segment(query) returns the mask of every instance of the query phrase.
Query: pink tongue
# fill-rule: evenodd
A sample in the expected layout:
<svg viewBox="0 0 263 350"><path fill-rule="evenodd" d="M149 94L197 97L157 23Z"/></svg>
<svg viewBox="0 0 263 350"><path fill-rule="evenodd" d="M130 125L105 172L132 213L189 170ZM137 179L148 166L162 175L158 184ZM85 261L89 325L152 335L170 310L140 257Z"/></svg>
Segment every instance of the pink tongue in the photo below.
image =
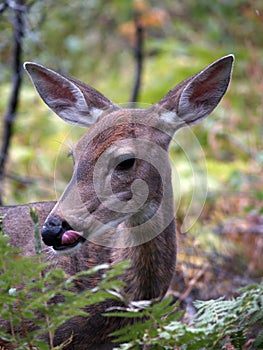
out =
<svg viewBox="0 0 263 350"><path fill-rule="evenodd" d="M62 244L68 245L66 244L71 244L77 241L80 236L81 235L77 232L72 230L68 230L70 231L67 231L63 234L62 239Z"/></svg>

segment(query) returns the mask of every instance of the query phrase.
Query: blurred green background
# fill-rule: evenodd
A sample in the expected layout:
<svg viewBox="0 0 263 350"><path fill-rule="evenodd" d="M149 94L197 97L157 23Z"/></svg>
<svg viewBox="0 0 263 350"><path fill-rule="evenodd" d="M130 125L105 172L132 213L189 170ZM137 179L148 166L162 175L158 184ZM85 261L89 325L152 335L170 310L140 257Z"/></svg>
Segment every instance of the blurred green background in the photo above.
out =
<svg viewBox="0 0 263 350"><path fill-rule="evenodd" d="M214 227L225 228L226 223L231 223L229 230L221 229L220 234L234 235L234 229L240 222L247 227L262 225L263 203L262 173L263 155L263 2L259 0L182 1L168 0L107 1L99 0L74 1L58 0L30 1L30 9L26 16L26 31L23 56L24 61L34 61L81 80L94 87L116 103L129 103L135 72L135 64L133 50L135 37L134 18L139 18L146 31L144 43L144 61L141 91L138 101L151 104L157 102L164 94L181 81L202 69L213 61L230 53L235 54L235 65L231 84L226 96L210 117L200 125L193 127L193 134L178 134L178 139L189 141L188 147L176 142L172 145L170 154L174 170L180 177L180 201L176 204L179 223L184 221L184 217L190 205L194 189L207 173L207 187L200 186L199 195L203 198L205 190L205 203L195 198L197 208L192 208L188 214L189 226L195 232L209 234ZM73 162L66 156L73 143L83 132L68 126L47 109L34 90L29 80L25 75L10 154L6 170L3 200L5 204L13 204L55 199L62 192L71 176ZM12 80L11 59L13 34L12 23L13 12L9 9L0 13L0 116L5 116ZM251 235L256 229L248 229L250 242L255 242L246 259L259 259L252 273L258 276L263 273L262 252L257 250L259 236L253 240ZM196 166L201 169L194 184L192 170ZM241 244L238 237L238 255L242 249L249 250L246 242ZM196 137L205 156L205 162L199 150L195 152ZM184 153L191 153L191 164L187 163ZM202 234L197 242L197 247L202 240ZM219 242L213 238L211 245ZM177 191L178 183L173 183ZM198 217L198 223L192 226Z"/></svg>

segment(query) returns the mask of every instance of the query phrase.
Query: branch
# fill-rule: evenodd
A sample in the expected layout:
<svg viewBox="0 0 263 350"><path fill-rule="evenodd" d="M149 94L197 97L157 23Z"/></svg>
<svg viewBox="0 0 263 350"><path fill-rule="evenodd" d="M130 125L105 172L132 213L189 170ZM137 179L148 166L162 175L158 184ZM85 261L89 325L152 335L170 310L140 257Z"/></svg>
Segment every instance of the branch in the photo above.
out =
<svg viewBox="0 0 263 350"><path fill-rule="evenodd" d="M257 157L256 152L255 152L251 150L244 144L234 136L232 134L228 134L224 132L216 132L216 135L227 140L238 148L244 153L248 155L252 159L257 161Z"/></svg>
<svg viewBox="0 0 263 350"><path fill-rule="evenodd" d="M0 6L0 14L1 14L8 8L8 4L7 1L3 1L2 5L1 3Z"/></svg>
<svg viewBox="0 0 263 350"><path fill-rule="evenodd" d="M136 103L138 100L138 98L141 86L141 80L143 65L143 61L144 57L143 53L144 35L144 28L142 24L139 21L135 20L136 31L136 35L134 51L134 55L136 63L136 67L134 84L130 101L132 102L130 103Z"/></svg>
<svg viewBox="0 0 263 350"><path fill-rule="evenodd" d="M4 176L5 166L8 156L11 140L13 133L13 126L15 118L17 113L17 109L19 101L20 89L22 81L22 58L23 40L25 27L24 22L24 13L26 8L24 5L24 0L16 0L16 6L14 9L14 32L13 36L14 40L12 65L13 75L12 89L8 105L6 114L4 118L4 123L2 135L2 143L0 153L0 204L2 204L3 188L3 180Z"/></svg>

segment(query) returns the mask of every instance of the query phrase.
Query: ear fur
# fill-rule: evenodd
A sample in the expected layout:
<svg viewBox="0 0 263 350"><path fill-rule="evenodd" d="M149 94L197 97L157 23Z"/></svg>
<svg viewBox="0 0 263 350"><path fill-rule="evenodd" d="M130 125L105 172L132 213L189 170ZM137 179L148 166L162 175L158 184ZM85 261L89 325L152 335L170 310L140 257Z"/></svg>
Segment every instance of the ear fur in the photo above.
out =
<svg viewBox="0 0 263 350"><path fill-rule="evenodd" d="M23 65L29 75L36 89L43 100L55 113L65 121L71 124L80 126L87 127L95 123L106 109L120 109L98 91L91 87L77 80L62 75L54 71L36 63L31 62L27 62Z"/></svg>
<svg viewBox="0 0 263 350"><path fill-rule="evenodd" d="M232 54L219 59L207 67L199 73L187 79L174 88L165 96L164 96L156 106L162 111L160 112L163 123L166 123L172 134L181 127L197 123L209 115L218 104L226 92L230 82L234 58Z"/></svg>
<svg viewBox="0 0 263 350"><path fill-rule="evenodd" d="M187 79L178 85L162 98L159 103L152 107L150 110L160 110L160 119L164 127L171 135L178 129L184 126L194 124L200 121L211 113L221 100L227 89L231 78L234 56L229 55L219 59L207 67L199 73ZM24 66L38 92L46 104L59 116L65 121L71 124L87 127L97 122L101 115L107 110L113 111L120 108L95 89L75 79L67 77L36 63L25 62Z"/></svg>

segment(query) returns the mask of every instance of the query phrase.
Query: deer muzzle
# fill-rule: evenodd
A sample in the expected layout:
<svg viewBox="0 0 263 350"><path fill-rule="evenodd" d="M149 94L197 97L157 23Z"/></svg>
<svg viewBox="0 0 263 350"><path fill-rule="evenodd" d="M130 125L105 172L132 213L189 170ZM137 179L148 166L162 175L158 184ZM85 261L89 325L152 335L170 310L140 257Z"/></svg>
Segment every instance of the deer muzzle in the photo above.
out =
<svg viewBox="0 0 263 350"><path fill-rule="evenodd" d="M74 230L72 228L67 222L62 220L56 216L49 216L45 222L41 231L42 237L43 242L48 246L52 246L55 251L68 252L85 242L85 238L82 235L82 233Z"/></svg>

